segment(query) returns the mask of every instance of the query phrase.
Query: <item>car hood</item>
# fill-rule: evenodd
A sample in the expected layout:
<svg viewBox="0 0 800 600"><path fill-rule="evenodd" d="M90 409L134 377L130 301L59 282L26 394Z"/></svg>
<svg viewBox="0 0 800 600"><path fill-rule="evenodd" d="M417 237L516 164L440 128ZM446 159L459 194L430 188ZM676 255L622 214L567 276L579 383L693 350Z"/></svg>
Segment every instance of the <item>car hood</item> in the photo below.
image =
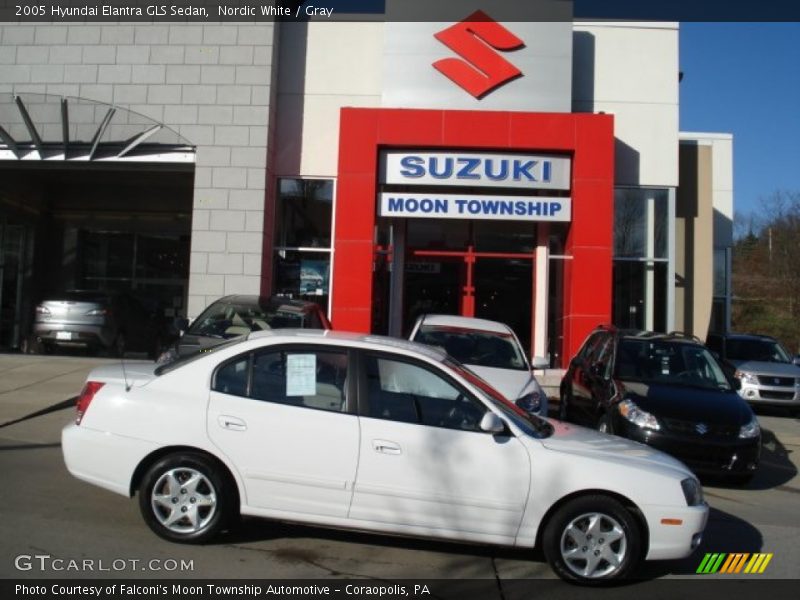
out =
<svg viewBox="0 0 800 600"><path fill-rule="evenodd" d="M800 367L791 363L780 363L764 361L740 360L732 360L728 361L741 371L781 377L800 377Z"/></svg>
<svg viewBox="0 0 800 600"><path fill-rule="evenodd" d="M138 387L146 384L156 378L154 371L156 366L153 362L131 361L126 360L94 368L90 373L86 380L120 384L132 387Z"/></svg>
<svg viewBox="0 0 800 600"><path fill-rule="evenodd" d="M500 392L508 399L512 402L526 394L536 390L536 385L535 380L530 371L526 370L518 370L495 368L471 364L467 364L466 366Z"/></svg>
<svg viewBox="0 0 800 600"><path fill-rule="evenodd" d="M640 408L658 417L695 421L702 421L707 423L727 425L745 425L752 417L752 411L746 403L735 391L710 390L688 386L653 384L622 381L620 385L622 392L621 396L632 399Z"/></svg>
<svg viewBox="0 0 800 600"><path fill-rule="evenodd" d="M678 460L649 446L623 438L598 432L587 428L556 420L549 420L554 427L553 434L549 437L541 440L542 445L551 450L581 456L585 456L605 462L611 462L619 464L629 464L633 463L646 468L656 465L660 467L679 471L689 476L690 472L686 466Z"/></svg>

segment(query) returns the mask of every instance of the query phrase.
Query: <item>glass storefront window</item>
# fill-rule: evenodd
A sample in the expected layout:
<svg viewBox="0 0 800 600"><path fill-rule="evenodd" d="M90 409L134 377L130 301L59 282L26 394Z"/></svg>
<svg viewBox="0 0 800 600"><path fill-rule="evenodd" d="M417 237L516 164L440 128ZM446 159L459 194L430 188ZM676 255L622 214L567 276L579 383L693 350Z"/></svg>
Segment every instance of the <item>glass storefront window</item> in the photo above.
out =
<svg viewBox="0 0 800 600"><path fill-rule="evenodd" d="M276 252L274 292L280 295L284 295L316 302L326 309L328 302L330 274L330 254L326 252L281 251Z"/></svg>
<svg viewBox="0 0 800 600"><path fill-rule="evenodd" d="M615 216L614 249L615 257L658 258L667 259L668 204L668 189L653 189L617 188L615 192Z"/></svg>
<svg viewBox="0 0 800 600"><path fill-rule="evenodd" d="M299 179L281 178L278 183L278 194L276 228L276 245L285 248L330 248L332 215L333 181L321 179Z"/></svg>
<svg viewBox="0 0 800 600"><path fill-rule="evenodd" d="M613 272L613 297L612 316L614 324L621 327L661 331L665 331L667 327L669 236L670 205L669 198L670 191L666 189L634 188L620 188L615 190L614 255Z"/></svg>
<svg viewBox="0 0 800 600"><path fill-rule="evenodd" d="M659 331L666 331L666 296L667 264L663 262L615 261L613 265L613 322L618 327Z"/></svg>
<svg viewBox="0 0 800 600"><path fill-rule="evenodd" d="M278 180L278 196L276 210L276 240L273 293L317 302L327 313L330 284L331 240L333 206L333 179L318 179L282 178Z"/></svg>

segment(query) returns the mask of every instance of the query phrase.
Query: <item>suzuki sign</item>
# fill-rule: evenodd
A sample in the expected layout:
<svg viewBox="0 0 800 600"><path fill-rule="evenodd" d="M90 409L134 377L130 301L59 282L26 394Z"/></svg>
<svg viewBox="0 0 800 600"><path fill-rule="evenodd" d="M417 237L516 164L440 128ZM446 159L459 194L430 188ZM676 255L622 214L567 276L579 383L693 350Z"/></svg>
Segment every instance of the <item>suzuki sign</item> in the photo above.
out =
<svg viewBox="0 0 800 600"><path fill-rule="evenodd" d="M380 182L386 184L508 188L536 190L570 190L571 161L569 157L546 154L511 154L497 153L384 151L381 155Z"/></svg>
<svg viewBox="0 0 800 600"><path fill-rule="evenodd" d="M529 4L506 0L481 1L463 0L457 6L464 5L460 20L446 22L421 20L416 22L391 20L386 22L383 68L382 107L428 108L541 112L572 112L572 23L569 19L548 21L524 17ZM434 11L429 0L402 0L404 9L408 3L419 3L423 10ZM536 0L529 5L534 8L540 5L568 6L557 0ZM503 21L511 14L516 15L513 21Z"/></svg>

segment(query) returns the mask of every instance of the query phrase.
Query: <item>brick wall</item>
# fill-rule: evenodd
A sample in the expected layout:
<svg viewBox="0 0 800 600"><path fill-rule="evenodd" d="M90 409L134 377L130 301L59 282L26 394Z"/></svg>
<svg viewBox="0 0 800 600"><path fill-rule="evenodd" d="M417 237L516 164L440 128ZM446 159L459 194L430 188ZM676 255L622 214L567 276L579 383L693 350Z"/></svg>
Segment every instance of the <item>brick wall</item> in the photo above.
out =
<svg viewBox="0 0 800 600"><path fill-rule="evenodd" d="M272 23L244 24L41 24L0 23L0 92L27 92L79 97L119 105L166 124L197 147L195 179L188 314L195 317L210 301L226 293L256 293L260 291L268 135L272 93L275 29Z"/></svg>

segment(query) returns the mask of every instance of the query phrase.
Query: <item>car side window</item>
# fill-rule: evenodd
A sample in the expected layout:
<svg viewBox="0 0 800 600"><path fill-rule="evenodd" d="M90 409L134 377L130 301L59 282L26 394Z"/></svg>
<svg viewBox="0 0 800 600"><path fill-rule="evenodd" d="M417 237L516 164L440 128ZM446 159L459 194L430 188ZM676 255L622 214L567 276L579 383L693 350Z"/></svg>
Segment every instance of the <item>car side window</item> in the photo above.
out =
<svg viewBox="0 0 800 600"><path fill-rule="evenodd" d="M368 393L369 417L467 431L480 431L480 422L486 411L485 406L439 374L425 366L416 363L397 360L381 356L367 355L365 362Z"/></svg>
<svg viewBox="0 0 800 600"><path fill-rule="evenodd" d="M212 388L213 390L221 393L239 396L246 396L248 379L249 354L225 364L218 369L215 376Z"/></svg>
<svg viewBox="0 0 800 600"><path fill-rule="evenodd" d="M610 375L613 349L613 337L609 335L610 336L604 336L604 338L599 345L591 360L592 364L602 367L602 372L598 373L602 376L607 377Z"/></svg>
<svg viewBox="0 0 800 600"><path fill-rule="evenodd" d="M343 412L346 408L346 387L348 368L348 356L346 351L312 348L299 348L286 350L259 352L254 354L252 369L252 380L250 396L255 399L276 403L335 412Z"/></svg>
<svg viewBox="0 0 800 600"><path fill-rule="evenodd" d="M593 362L593 357L595 354L598 346L606 335L602 332L596 332L588 338L579 352L577 356L588 363Z"/></svg>

